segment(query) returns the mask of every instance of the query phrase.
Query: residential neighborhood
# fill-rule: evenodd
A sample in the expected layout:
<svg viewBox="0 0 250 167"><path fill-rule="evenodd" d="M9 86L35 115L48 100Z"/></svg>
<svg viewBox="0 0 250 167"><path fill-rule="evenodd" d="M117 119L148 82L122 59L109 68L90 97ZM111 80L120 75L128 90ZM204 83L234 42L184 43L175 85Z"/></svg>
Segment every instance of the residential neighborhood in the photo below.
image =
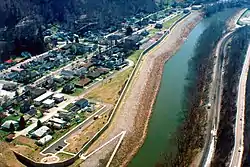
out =
<svg viewBox="0 0 250 167"><path fill-rule="evenodd" d="M173 23L184 15L183 10L164 10L147 16L140 15L125 19L121 27L112 27L106 30L98 30L90 27L87 31L80 31L77 33L66 32L58 25L48 25L47 29L43 32L44 37L44 41L50 49L46 52L39 55L32 55L28 52L23 52L20 56L21 58L19 62L11 59L0 64L0 101L1 105L0 110L0 133L1 139L10 142L21 138L35 143L39 154L38 159L23 152L18 152L36 161L42 161L45 155L53 154L57 154L64 150L68 150L73 154L77 153L83 145L89 142L107 123L114 107L115 103L110 104L98 98L86 98L85 95L104 83L112 82L113 77L133 68L136 63L138 56L131 59L131 55L150 47L165 34ZM88 132L89 136L80 137L78 142L71 136L76 133L80 136ZM69 146L65 141L72 143L73 140L75 144ZM120 87L119 95L126 80Z"/></svg>

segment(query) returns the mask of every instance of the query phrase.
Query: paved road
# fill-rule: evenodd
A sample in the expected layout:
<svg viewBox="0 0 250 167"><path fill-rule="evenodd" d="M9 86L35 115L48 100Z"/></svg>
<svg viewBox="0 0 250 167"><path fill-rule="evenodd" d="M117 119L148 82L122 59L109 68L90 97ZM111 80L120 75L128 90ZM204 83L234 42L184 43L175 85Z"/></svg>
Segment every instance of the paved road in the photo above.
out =
<svg viewBox="0 0 250 167"><path fill-rule="evenodd" d="M244 141L244 118L245 106L246 86L248 73L249 69L250 61L250 43L248 49L245 59L242 70L239 83L238 89L237 106L237 110L235 126L235 141L233 150L232 154L232 158L229 167L241 167L242 161L243 152L244 148L243 139Z"/></svg>
<svg viewBox="0 0 250 167"><path fill-rule="evenodd" d="M217 45L216 50L216 63L213 70L213 75L212 84L210 88L209 95L209 101L212 106L210 110L209 112L208 110L208 119L207 134L204 146L202 157L200 162L200 166L204 166L206 167L210 166L210 164L212 160L215 149L217 136L217 131L219 127L220 117L221 98L223 85L222 82L223 78L222 65L221 67L222 64L219 65L218 61L219 55L223 54L224 55L226 54L226 50L225 46L227 45L226 43L236 29L240 27L242 27L237 25L237 21L241 15L247 9L244 9L234 19L234 23L235 27L221 39Z"/></svg>
<svg viewBox="0 0 250 167"><path fill-rule="evenodd" d="M203 166L207 167L210 166L211 161L213 156L216 143L216 137L220 119L221 96L222 92L222 80L223 76L222 69L222 63L220 60L221 56L225 57L224 56L226 43L230 37L231 37L233 32L230 32L223 36L223 37L218 43L216 47L216 52L215 54L216 58L214 68L213 70L212 83L210 87L209 96L209 102L211 105L211 109L208 109L208 119L207 134L204 146L203 155L201 159L201 165L199 166Z"/></svg>
<svg viewBox="0 0 250 167"><path fill-rule="evenodd" d="M59 151L55 150L59 146L65 148L69 143L66 142L66 138L67 139L73 134L79 130L79 129L86 128L91 125L94 121L94 116L102 114L110 109L111 109L112 105L106 105L103 107L91 116L74 128L67 133L63 136L48 147L44 149L41 153L42 154L50 154L48 153L54 154Z"/></svg>

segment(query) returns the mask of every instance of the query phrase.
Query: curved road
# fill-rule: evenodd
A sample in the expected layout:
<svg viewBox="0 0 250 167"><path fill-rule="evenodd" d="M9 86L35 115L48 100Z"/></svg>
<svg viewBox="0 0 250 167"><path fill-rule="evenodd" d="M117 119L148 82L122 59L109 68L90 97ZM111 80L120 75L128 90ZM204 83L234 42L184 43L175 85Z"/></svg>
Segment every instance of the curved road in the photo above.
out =
<svg viewBox="0 0 250 167"><path fill-rule="evenodd" d="M231 161L229 167L241 167L242 161L243 152L244 148L243 146L244 136L244 118L245 106L246 86L247 78L249 69L250 61L250 43L248 49L245 59L242 70L239 83L238 90L237 105L237 109L235 125L235 141L233 150L232 155Z"/></svg>

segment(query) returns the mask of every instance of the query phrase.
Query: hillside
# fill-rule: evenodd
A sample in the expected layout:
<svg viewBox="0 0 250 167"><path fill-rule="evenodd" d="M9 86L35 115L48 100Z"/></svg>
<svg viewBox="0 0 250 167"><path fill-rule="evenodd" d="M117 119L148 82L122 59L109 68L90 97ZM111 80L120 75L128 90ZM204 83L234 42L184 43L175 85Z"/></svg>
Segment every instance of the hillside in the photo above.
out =
<svg viewBox="0 0 250 167"><path fill-rule="evenodd" d="M0 4L0 41L5 41L9 44L14 44L14 48L1 47L6 45L0 45L0 51L1 58L10 54L10 51L16 48L35 48L35 50L28 50L34 54L42 52L44 49L42 43L41 28L48 23L59 23L64 27L73 31L87 23L95 22L101 28L116 24L118 20L131 15L142 12L144 13L156 11L157 7L154 0L69 0L21 0L23 1L15 0L2 0Z"/></svg>

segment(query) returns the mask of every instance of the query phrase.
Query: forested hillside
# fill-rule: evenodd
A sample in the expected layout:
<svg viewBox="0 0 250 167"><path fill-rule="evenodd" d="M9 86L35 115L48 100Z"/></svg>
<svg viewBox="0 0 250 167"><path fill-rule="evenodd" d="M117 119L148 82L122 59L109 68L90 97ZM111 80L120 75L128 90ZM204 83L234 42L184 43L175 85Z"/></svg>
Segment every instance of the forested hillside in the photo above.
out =
<svg viewBox="0 0 250 167"><path fill-rule="evenodd" d="M111 25L118 24L122 18L141 12L145 13L157 10L157 7L154 0L21 0L1 0L0 7L0 51L1 59L11 54L10 51L19 48L35 48L28 51L34 54L39 53L44 51L42 29L47 23L58 23L66 29L73 31L78 28L88 23L95 22L101 28L107 27Z"/></svg>

